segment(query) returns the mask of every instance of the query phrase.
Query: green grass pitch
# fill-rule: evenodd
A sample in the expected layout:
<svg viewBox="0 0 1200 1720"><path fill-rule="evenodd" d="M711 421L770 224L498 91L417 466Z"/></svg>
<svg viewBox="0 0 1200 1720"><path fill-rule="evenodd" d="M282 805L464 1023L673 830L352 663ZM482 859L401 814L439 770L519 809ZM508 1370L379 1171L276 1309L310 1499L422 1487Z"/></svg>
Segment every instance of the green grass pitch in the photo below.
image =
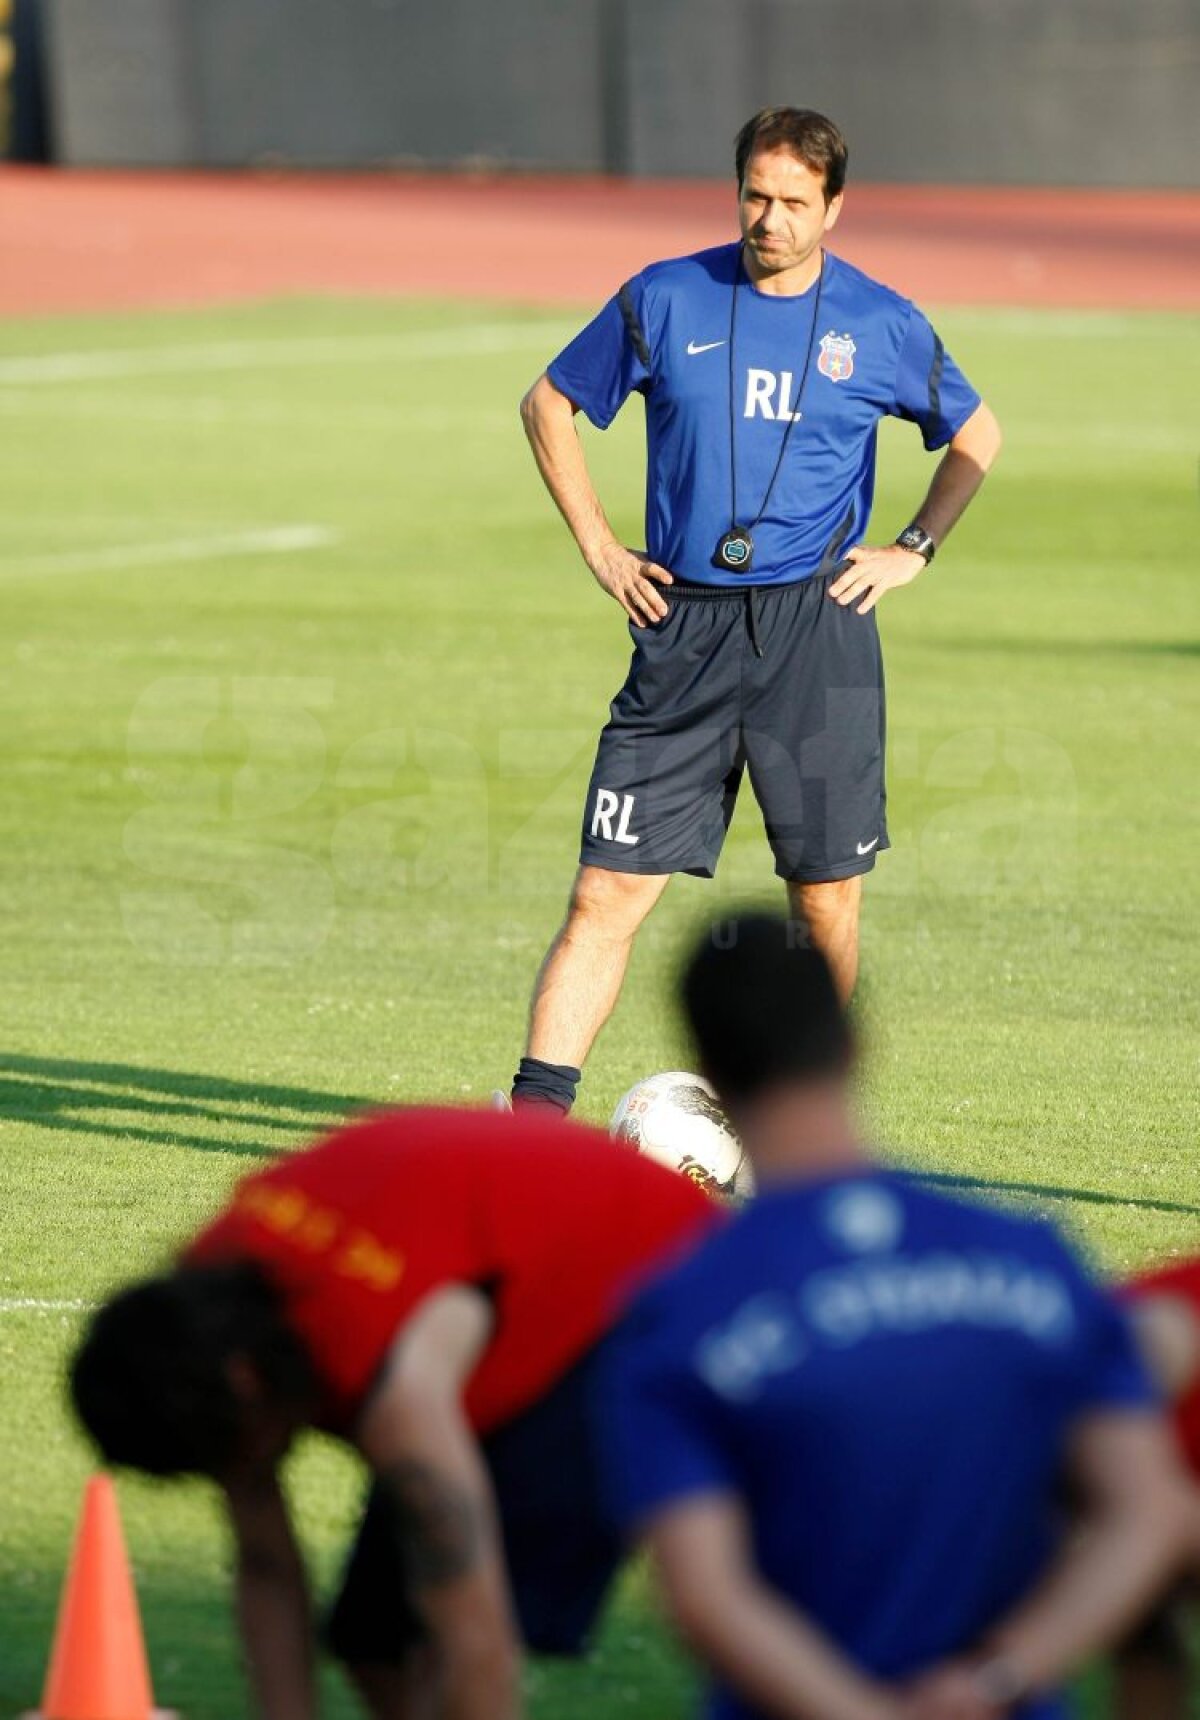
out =
<svg viewBox="0 0 1200 1720"><path fill-rule="evenodd" d="M10 323L0 330L0 581L4 602L0 900L5 928L0 1053L0 1391L5 1501L0 1546L0 1714L36 1698L87 1456L63 1414L59 1373L85 1303L152 1263L218 1203L234 1178L366 1101L479 1100L511 1073L533 971L562 911L593 740L628 656L623 620L579 564L529 462L515 414L517 396L579 319L541 310L295 301L220 311ZM916 587L886 599L893 845L867 886L861 1016L871 1047L861 1086L870 1132L907 1164L1002 1191L1065 1220L1112 1270L1200 1243L1196 1089L1196 736L1199 731L1194 408L1200 393L1200 329L1186 318L959 311L938 319L953 352L986 390L1008 433L1002 463L951 545ZM121 1483L160 1699L197 1720L229 1720L244 1710L224 1595L226 1550L206 1491ZM632 1079L685 1058L668 999L679 944L700 916L775 890L755 807L746 801L715 884L679 880L640 942L626 995L589 1068L581 1112L600 1119ZM666 1720L686 1712L689 1683L633 1573L589 1670L533 1669L533 1714ZM301 1527L321 1582L329 1582L358 1488L348 1460L312 1440L292 1468ZM640 542L640 434L635 407L609 436L586 435L602 493L628 542ZM886 428L875 533L890 536L909 519L931 466L908 427ZM328 1714L352 1712L331 1677Z"/></svg>

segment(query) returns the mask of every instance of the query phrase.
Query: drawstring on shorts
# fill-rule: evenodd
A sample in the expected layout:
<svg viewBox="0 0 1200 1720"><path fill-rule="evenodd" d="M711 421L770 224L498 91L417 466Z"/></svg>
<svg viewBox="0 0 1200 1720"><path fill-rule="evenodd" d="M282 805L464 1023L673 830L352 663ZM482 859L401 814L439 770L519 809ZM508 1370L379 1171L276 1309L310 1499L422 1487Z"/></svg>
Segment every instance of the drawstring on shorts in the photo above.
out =
<svg viewBox="0 0 1200 1720"><path fill-rule="evenodd" d="M751 585L743 587L702 584L676 579L669 589L669 601L697 601L705 603L744 603L747 634L755 656L761 660L766 657L759 631L759 614L757 604L764 587Z"/></svg>
<svg viewBox="0 0 1200 1720"><path fill-rule="evenodd" d="M760 659L765 658L758 632L756 603L757 589L752 587L745 592L746 600L747 627L750 640L755 656Z"/></svg>

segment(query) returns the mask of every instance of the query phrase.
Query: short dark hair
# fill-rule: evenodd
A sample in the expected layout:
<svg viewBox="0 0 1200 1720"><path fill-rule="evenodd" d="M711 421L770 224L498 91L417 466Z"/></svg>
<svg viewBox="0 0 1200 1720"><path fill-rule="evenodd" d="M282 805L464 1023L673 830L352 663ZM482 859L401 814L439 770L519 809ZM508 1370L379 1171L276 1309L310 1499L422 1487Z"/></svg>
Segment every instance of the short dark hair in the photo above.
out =
<svg viewBox="0 0 1200 1720"><path fill-rule="evenodd" d="M752 154L760 150L787 150L815 172L823 174L826 205L842 192L846 180L848 150L846 142L836 123L818 112L791 107L771 107L759 111L740 130L735 141L735 164L739 192L744 182L747 165Z"/></svg>
<svg viewBox="0 0 1200 1720"><path fill-rule="evenodd" d="M227 1364L237 1354L251 1360L266 1397L274 1403L304 1405L315 1397L315 1377L306 1351L285 1323L278 1294L259 1268L247 1261L186 1268L132 1286L112 1299L95 1314L71 1365L69 1387L76 1412L106 1461L159 1475L218 1474L235 1457L245 1422L245 1403L236 1391Z"/></svg>
<svg viewBox="0 0 1200 1720"><path fill-rule="evenodd" d="M705 1072L726 1102L745 1101L770 1086L785 1082L820 1080L845 1074L853 1054L853 1036L824 954L808 944L804 924L777 915L748 913L715 924L702 936L686 962L679 982L682 1002Z"/></svg>

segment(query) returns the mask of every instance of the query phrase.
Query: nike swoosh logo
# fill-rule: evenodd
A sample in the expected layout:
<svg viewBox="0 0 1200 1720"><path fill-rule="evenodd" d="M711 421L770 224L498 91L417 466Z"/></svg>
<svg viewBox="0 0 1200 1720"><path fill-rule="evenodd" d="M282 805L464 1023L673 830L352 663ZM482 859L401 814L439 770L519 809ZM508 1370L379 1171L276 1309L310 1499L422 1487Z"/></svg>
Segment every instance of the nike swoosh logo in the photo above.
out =
<svg viewBox="0 0 1200 1720"><path fill-rule="evenodd" d="M696 355L722 346L727 343L723 340L713 342L704 344L699 344L689 341L686 351L688 355Z"/></svg>
<svg viewBox="0 0 1200 1720"><path fill-rule="evenodd" d="M864 856L877 846L880 839L878 836L867 844L857 843L857 852L859 856Z"/></svg>

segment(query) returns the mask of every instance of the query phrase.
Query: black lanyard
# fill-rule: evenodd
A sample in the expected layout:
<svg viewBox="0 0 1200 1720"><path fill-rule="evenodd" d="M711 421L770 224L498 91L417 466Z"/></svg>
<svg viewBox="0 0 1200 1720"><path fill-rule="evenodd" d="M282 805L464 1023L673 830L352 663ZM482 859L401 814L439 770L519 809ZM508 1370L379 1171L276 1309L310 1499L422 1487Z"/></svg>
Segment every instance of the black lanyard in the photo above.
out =
<svg viewBox="0 0 1200 1720"><path fill-rule="evenodd" d="M752 532L764 516L781 469L793 428L801 416L801 407L816 341L824 276L825 258L822 254L804 363L796 399L781 441L775 465L759 508L747 527L738 524L737 507L735 379L735 347L738 289L743 273L743 256L739 248L731 298L729 334L729 377L728 400L730 446L731 526L718 542L711 564L720 569L745 574L751 569L754 547Z"/></svg>

